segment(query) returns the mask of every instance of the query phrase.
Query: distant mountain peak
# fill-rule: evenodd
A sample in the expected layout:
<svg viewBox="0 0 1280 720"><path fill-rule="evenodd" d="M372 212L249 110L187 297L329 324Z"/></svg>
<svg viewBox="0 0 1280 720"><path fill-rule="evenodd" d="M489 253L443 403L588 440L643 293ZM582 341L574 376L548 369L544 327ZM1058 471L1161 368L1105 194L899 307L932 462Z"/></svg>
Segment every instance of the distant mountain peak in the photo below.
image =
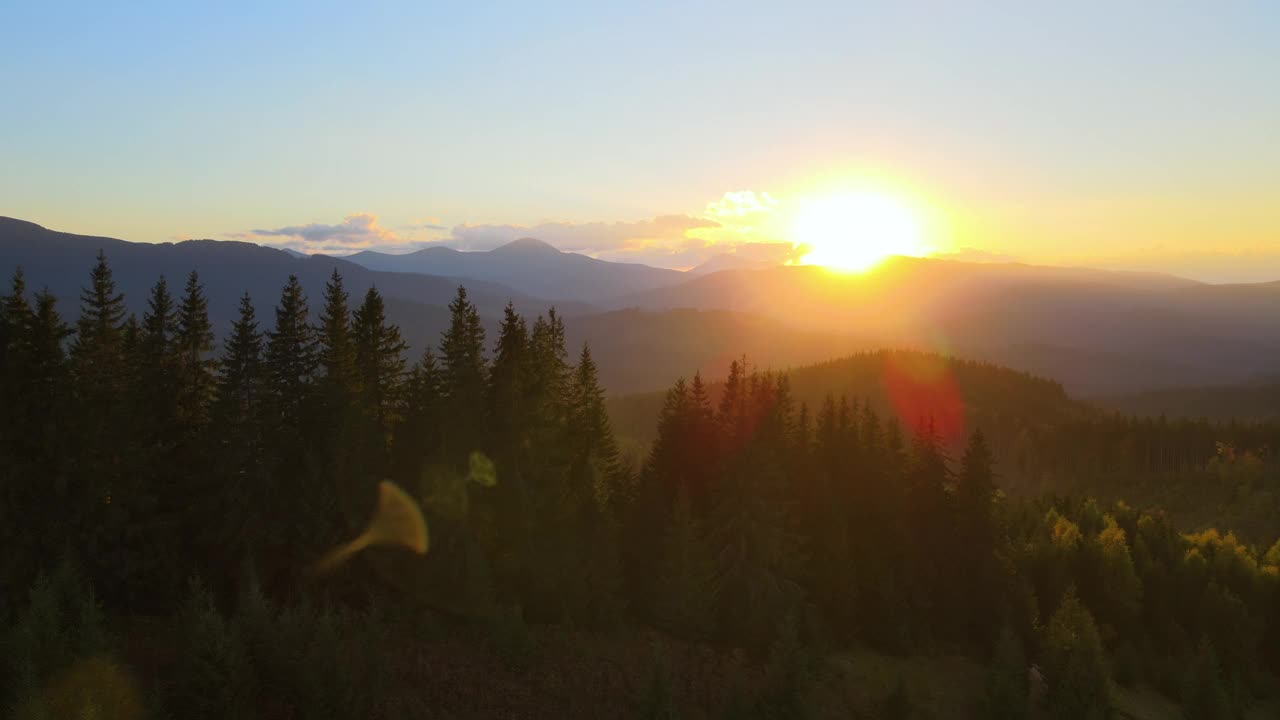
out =
<svg viewBox="0 0 1280 720"><path fill-rule="evenodd" d="M549 253L559 254L561 252L551 245L541 240L531 237L524 237L511 242L495 249L494 252L500 252Z"/></svg>

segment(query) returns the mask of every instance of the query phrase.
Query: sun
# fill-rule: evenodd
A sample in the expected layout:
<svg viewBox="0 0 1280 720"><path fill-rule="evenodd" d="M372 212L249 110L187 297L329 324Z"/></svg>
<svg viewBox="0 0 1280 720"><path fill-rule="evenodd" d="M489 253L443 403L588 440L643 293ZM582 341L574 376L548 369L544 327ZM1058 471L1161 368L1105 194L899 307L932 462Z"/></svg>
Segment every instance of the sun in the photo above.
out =
<svg viewBox="0 0 1280 720"><path fill-rule="evenodd" d="M798 246L808 246L808 252L801 258L800 263L856 272L871 269L888 257L896 255L921 256L928 252L923 240L921 223L916 211L903 200L891 194L870 190L859 190L828 195L803 202L792 227L792 241Z"/></svg>

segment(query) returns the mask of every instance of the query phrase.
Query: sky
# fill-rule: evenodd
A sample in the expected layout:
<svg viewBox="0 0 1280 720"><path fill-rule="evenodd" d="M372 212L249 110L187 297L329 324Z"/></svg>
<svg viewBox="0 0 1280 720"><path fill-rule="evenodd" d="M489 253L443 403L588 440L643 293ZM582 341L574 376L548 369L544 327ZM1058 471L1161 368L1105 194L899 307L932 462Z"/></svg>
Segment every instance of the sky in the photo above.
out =
<svg viewBox="0 0 1280 720"><path fill-rule="evenodd" d="M370 248L401 252L433 243L482 250L525 235L601 258L684 268L726 251L763 259L794 259L796 222L811 202L852 189L891 195L917 215L929 251L950 257L1167 271L1218 282L1280 280L1280 3L1269 2L705 3L117 3L4 0L0 28L0 212L60 230L158 242L197 237L238 239L335 254Z"/></svg>

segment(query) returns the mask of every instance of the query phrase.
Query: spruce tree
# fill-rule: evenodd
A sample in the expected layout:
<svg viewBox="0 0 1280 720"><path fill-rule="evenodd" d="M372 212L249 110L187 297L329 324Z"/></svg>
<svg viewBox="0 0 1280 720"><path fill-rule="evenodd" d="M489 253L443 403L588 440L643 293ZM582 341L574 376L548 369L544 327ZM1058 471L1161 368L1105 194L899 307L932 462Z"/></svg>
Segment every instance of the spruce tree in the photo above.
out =
<svg viewBox="0 0 1280 720"><path fill-rule="evenodd" d="M447 421L443 429L446 449L449 454L449 461L460 466L472 451L482 448L487 369L484 354L484 333L476 307L468 300L465 288L460 285L454 299L450 304L450 325L440 339L440 357L445 403L444 411Z"/></svg>
<svg viewBox="0 0 1280 720"><path fill-rule="evenodd" d="M399 326L387 323L383 298L376 288L369 288L361 305L353 315L353 332L355 348L355 358L362 405L366 413L374 422L383 444L389 443L392 426L399 420L399 395L405 372L404 353L408 346L402 339Z"/></svg>
<svg viewBox="0 0 1280 720"><path fill-rule="evenodd" d="M998 551L998 530L995 512L996 488L993 469L994 459L982 431L977 429L971 436L962 458L956 486L956 534L954 548L960 571L957 576L957 610L963 614L959 624L969 643L980 648L989 644L997 632L1000 604L999 599L1000 587Z"/></svg>
<svg viewBox="0 0 1280 720"><path fill-rule="evenodd" d="M982 705L982 717L992 720L1025 720L1029 713L1029 697L1028 666L1022 640L1006 625L1000 633L992 665L989 670Z"/></svg>
<svg viewBox="0 0 1280 720"><path fill-rule="evenodd" d="M510 453L519 453L523 444L520 439L527 430L528 419L525 415L524 396L529 377L529 331L524 318L516 312L513 304L509 302L504 309L504 315L495 346L487 400L488 422L492 439L490 449L500 469L514 470L520 463L521 458L501 456Z"/></svg>
<svg viewBox="0 0 1280 720"><path fill-rule="evenodd" d="M663 534L659 549L660 563L657 570L653 615L655 622L661 627L682 638L696 640L709 638L714 628L714 560L691 509L687 494L683 490L678 493L672 514Z"/></svg>
<svg viewBox="0 0 1280 720"><path fill-rule="evenodd" d="M215 339L208 313L208 303L197 272L193 270L188 277L177 315L176 335L174 341L179 383L178 406L180 420L192 435L201 431L207 423L216 385L216 362L211 356Z"/></svg>
<svg viewBox="0 0 1280 720"><path fill-rule="evenodd" d="M135 445L129 441L134 428L127 398L126 340L132 335L135 346L141 343L135 320L131 331L126 330L124 297L117 289L105 255L100 251L90 276L90 285L81 292L80 315L71 349L72 378L76 411L72 417L78 442L71 460L73 494L67 508L69 522L76 530L73 545L85 556L95 587L112 602L121 602L125 571L130 559L122 544L126 532L138 518L130 517L134 474L128 466L128 450Z"/></svg>
<svg viewBox="0 0 1280 720"><path fill-rule="evenodd" d="M383 298L375 288L370 288L353 316L352 329L357 396L351 400L356 409L355 457L352 473L363 476L364 486L355 488L357 501L369 502L376 496L376 483L388 477L391 470L391 446L393 432L401 420L399 396L404 378L404 352L407 346L401 337L399 328L387 322ZM358 504L359 509L367 509L370 505Z"/></svg>
<svg viewBox="0 0 1280 720"><path fill-rule="evenodd" d="M348 295L341 275L335 267L326 285L323 306L315 332L321 398L330 413L346 407L355 391L357 381L355 368L356 352L352 331Z"/></svg>
<svg viewBox="0 0 1280 720"><path fill-rule="evenodd" d="M172 299L163 275L153 287L142 322L134 370L135 394L139 403L139 419L145 423L144 432L156 463L166 464L173 458L156 456L155 452L168 453L177 442L176 434L178 381L174 343L177 327L177 320Z"/></svg>
<svg viewBox="0 0 1280 720"><path fill-rule="evenodd" d="M20 399L25 389L29 349L29 331L32 320L32 312L26 296L25 278L22 269L18 268L12 277L10 295L0 297L0 461L15 462L19 460L19 449L10 446L22 431L23 420L20 409Z"/></svg>
<svg viewBox="0 0 1280 720"><path fill-rule="evenodd" d="M1183 687L1183 709L1186 717L1207 720L1228 720L1239 716L1232 709L1229 696L1224 687L1222 671L1211 641L1206 638L1202 639L1194 656L1188 660Z"/></svg>
<svg viewBox="0 0 1280 720"><path fill-rule="evenodd" d="M1080 602L1075 593L1070 591L1048 623L1044 643L1043 667L1048 688L1046 698L1050 716L1064 720L1104 720L1109 717L1111 688L1104 652L1093 617Z"/></svg>
<svg viewBox="0 0 1280 720"><path fill-rule="evenodd" d="M572 449L570 476L575 492L579 492L602 508L609 507L613 500L629 493L620 469L618 451L609 422L603 391L598 382L597 369L588 346L584 345L575 369L569 395L569 411L566 442Z"/></svg>
<svg viewBox="0 0 1280 720"><path fill-rule="evenodd" d="M296 276L291 275L282 292L279 305L275 308L275 328L268 332L264 362L265 378L264 391L265 399L269 405L272 430L286 433L293 437L288 441L297 442L303 420L303 409L309 402L311 388L317 369L314 334L308 322L308 311L306 298Z"/></svg>
<svg viewBox="0 0 1280 720"><path fill-rule="evenodd" d="M135 426L137 457L130 465L130 490L120 504L133 515L132 541L130 569L136 573L129 586L139 601L154 603L166 608L178 600L170 579L182 564L191 534L187 521L192 499L198 496L202 463L185 443L194 444L195 438L182 424L179 412L180 386L177 346L178 315L163 275L153 287L132 358L131 376Z"/></svg>
<svg viewBox="0 0 1280 720"><path fill-rule="evenodd" d="M219 424L245 424L255 416L263 383L263 337L256 319L256 314L250 295L246 292L240 299L238 319L233 324L231 334L224 344L224 349L217 373L217 413Z"/></svg>
<svg viewBox="0 0 1280 720"><path fill-rule="evenodd" d="M954 519L947 487L950 476L945 454L932 420L920 423L913 438L909 463L905 477L905 499L908 516L916 528L910 535L910 555L908 563L909 600L911 614L922 621L916 626L918 643L927 644L944 638L962 627L962 620L955 616L957 572L953 558Z"/></svg>
<svg viewBox="0 0 1280 720"><path fill-rule="evenodd" d="M443 405L443 377L433 352L428 347L418 362L413 366L408 374L403 395L403 407L404 423L395 436L394 449L396 476L403 486L413 487L419 483L419 475L428 459L434 459L440 448Z"/></svg>
<svg viewBox="0 0 1280 720"><path fill-rule="evenodd" d="M101 435L115 426L111 423L111 408L118 405L123 395L125 376L124 351L126 310L123 295L117 292L112 273L101 251L90 276L90 286L81 292L80 313L71 350L77 393L83 405L82 419L90 421L91 434L81 439L95 452L107 443Z"/></svg>
<svg viewBox="0 0 1280 720"><path fill-rule="evenodd" d="M261 568L267 574L299 572L308 554L306 547L317 548L331 541L327 536L332 528L334 489L327 483L314 481L318 463L311 453L306 432L314 418L314 387L318 363L313 329L309 324L306 298L296 276L290 276L275 311L275 328L268 332L264 364L265 377L263 397L264 417L263 430L265 457L271 478L267 485L263 507L264 518L293 518L293 522L269 524L259 538L269 548L260 555L276 566Z"/></svg>
<svg viewBox="0 0 1280 720"><path fill-rule="evenodd" d="M266 531L264 514L269 496L263 429L265 414L263 403L264 382L263 341L251 298L246 292L240 299L238 317L224 346L217 372L216 401L213 410L212 432L216 433L217 442L214 460L221 483L211 487L208 505L217 518L204 535L207 562L227 574L237 571L249 550L253 537Z"/></svg>

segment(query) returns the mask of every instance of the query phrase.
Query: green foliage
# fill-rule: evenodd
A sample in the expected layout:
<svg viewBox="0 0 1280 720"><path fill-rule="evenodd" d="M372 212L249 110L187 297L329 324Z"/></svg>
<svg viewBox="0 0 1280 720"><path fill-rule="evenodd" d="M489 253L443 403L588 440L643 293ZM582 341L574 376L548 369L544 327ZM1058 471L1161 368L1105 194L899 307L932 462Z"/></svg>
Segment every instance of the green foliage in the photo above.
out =
<svg viewBox="0 0 1280 720"><path fill-rule="evenodd" d="M1186 667L1182 698L1184 711L1187 717L1206 720L1228 720L1238 716L1233 710L1228 694L1225 690L1220 666L1212 643L1207 639L1202 641L1195 655Z"/></svg>
<svg viewBox="0 0 1280 720"><path fill-rule="evenodd" d="M256 698L256 680L241 628L237 623L224 617L216 608L212 597L200 582L193 579L189 585L188 597L179 617L180 641L175 665L169 670L171 678L166 688L164 706L186 718L213 718L246 717L251 715Z"/></svg>
<svg viewBox="0 0 1280 720"><path fill-rule="evenodd" d="M765 668L764 684L759 702L759 715L764 718L808 718L814 715L809 695L814 679L813 659L809 650L800 641L796 617L792 614L785 618L770 649Z"/></svg>
<svg viewBox="0 0 1280 720"><path fill-rule="evenodd" d="M30 589L27 604L17 615L12 625L3 636L5 662L0 700L20 714L31 717L53 700L50 690L55 682L78 665L109 652L111 643L102 611L92 590L79 576L69 562L63 561L53 575L40 575Z"/></svg>
<svg viewBox="0 0 1280 720"><path fill-rule="evenodd" d="M660 549L661 563L657 577L658 585L653 617L660 626L681 637L692 639L701 639L709 636L713 627L713 601L715 596L714 579L715 565L700 528L693 517L687 496L683 491L677 499L673 514L665 531Z"/></svg>
<svg viewBox="0 0 1280 720"><path fill-rule="evenodd" d="M1051 618L1046 629L1043 652L1043 668L1048 686L1046 702L1050 715L1055 718L1088 720L1095 718L1100 720L1109 717L1111 706L1110 679L1102 644L1091 614L1081 604L1074 592L1069 592Z"/></svg>
<svg viewBox="0 0 1280 720"><path fill-rule="evenodd" d="M296 277L283 288L272 327L264 334L247 294L216 363L200 280L192 273L178 302L158 282L142 321L128 319L104 258L90 276L73 344L50 295L29 296L19 274L0 308L0 539L13 551L0 558L0 614L21 607L7 642L9 707L51 684L114 677L124 667L110 657L82 671L106 644L96 604L42 579L29 599L18 594L65 547L77 554L114 617L173 613L174 663L148 679L174 716L368 717L413 707L388 668L404 630L478 622L507 673L537 673L532 624L613 630L641 622L687 640L749 651L760 673L736 707L748 716L796 717L810 711L827 675L821 654L864 644L901 653L994 653L984 705L992 717L1021 717L1027 703L1026 655L1042 665L1059 716L1103 717L1109 696L1107 655L1122 684L1147 680L1179 696L1193 665L1207 684L1185 698L1202 713L1240 712L1280 668L1280 542L1263 554L1249 536L1206 530L1185 536L1160 512L1070 496L1025 500L1017 484L1037 472L1047 482L1186 471L1244 491L1265 493L1273 463L1266 427L1098 419L1066 400L1059 386L990 367L915 353L881 353L787 377L733 362L724 384L678 381L661 400L656 439L644 458L622 459L591 351L568 356L563 318L551 310L530 324L509 305L490 359L478 310L460 288L438 347L405 372L402 338L374 289L353 313L339 274L332 277L315 327ZM320 579L304 572L363 523L384 477L410 489L431 519L432 549L426 557L380 547ZM983 430L963 438L942 418L907 418L917 429L907 442L881 387L854 398L827 393L882 379L888 362L952 374ZM646 713L669 716L671 689L655 674ZM263 569L266 589L234 580L246 559ZM905 683L883 714L911 714ZM1010 408L1043 412L1043 424L1009 420ZM183 591L178 578L196 571L210 586ZM927 690L914 678L920 712L927 712Z"/></svg>
<svg viewBox="0 0 1280 720"><path fill-rule="evenodd" d="M1009 626L1005 626L1001 631L982 700L981 717L987 720L1023 720L1028 717L1029 703L1028 665L1022 642Z"/></svg>

